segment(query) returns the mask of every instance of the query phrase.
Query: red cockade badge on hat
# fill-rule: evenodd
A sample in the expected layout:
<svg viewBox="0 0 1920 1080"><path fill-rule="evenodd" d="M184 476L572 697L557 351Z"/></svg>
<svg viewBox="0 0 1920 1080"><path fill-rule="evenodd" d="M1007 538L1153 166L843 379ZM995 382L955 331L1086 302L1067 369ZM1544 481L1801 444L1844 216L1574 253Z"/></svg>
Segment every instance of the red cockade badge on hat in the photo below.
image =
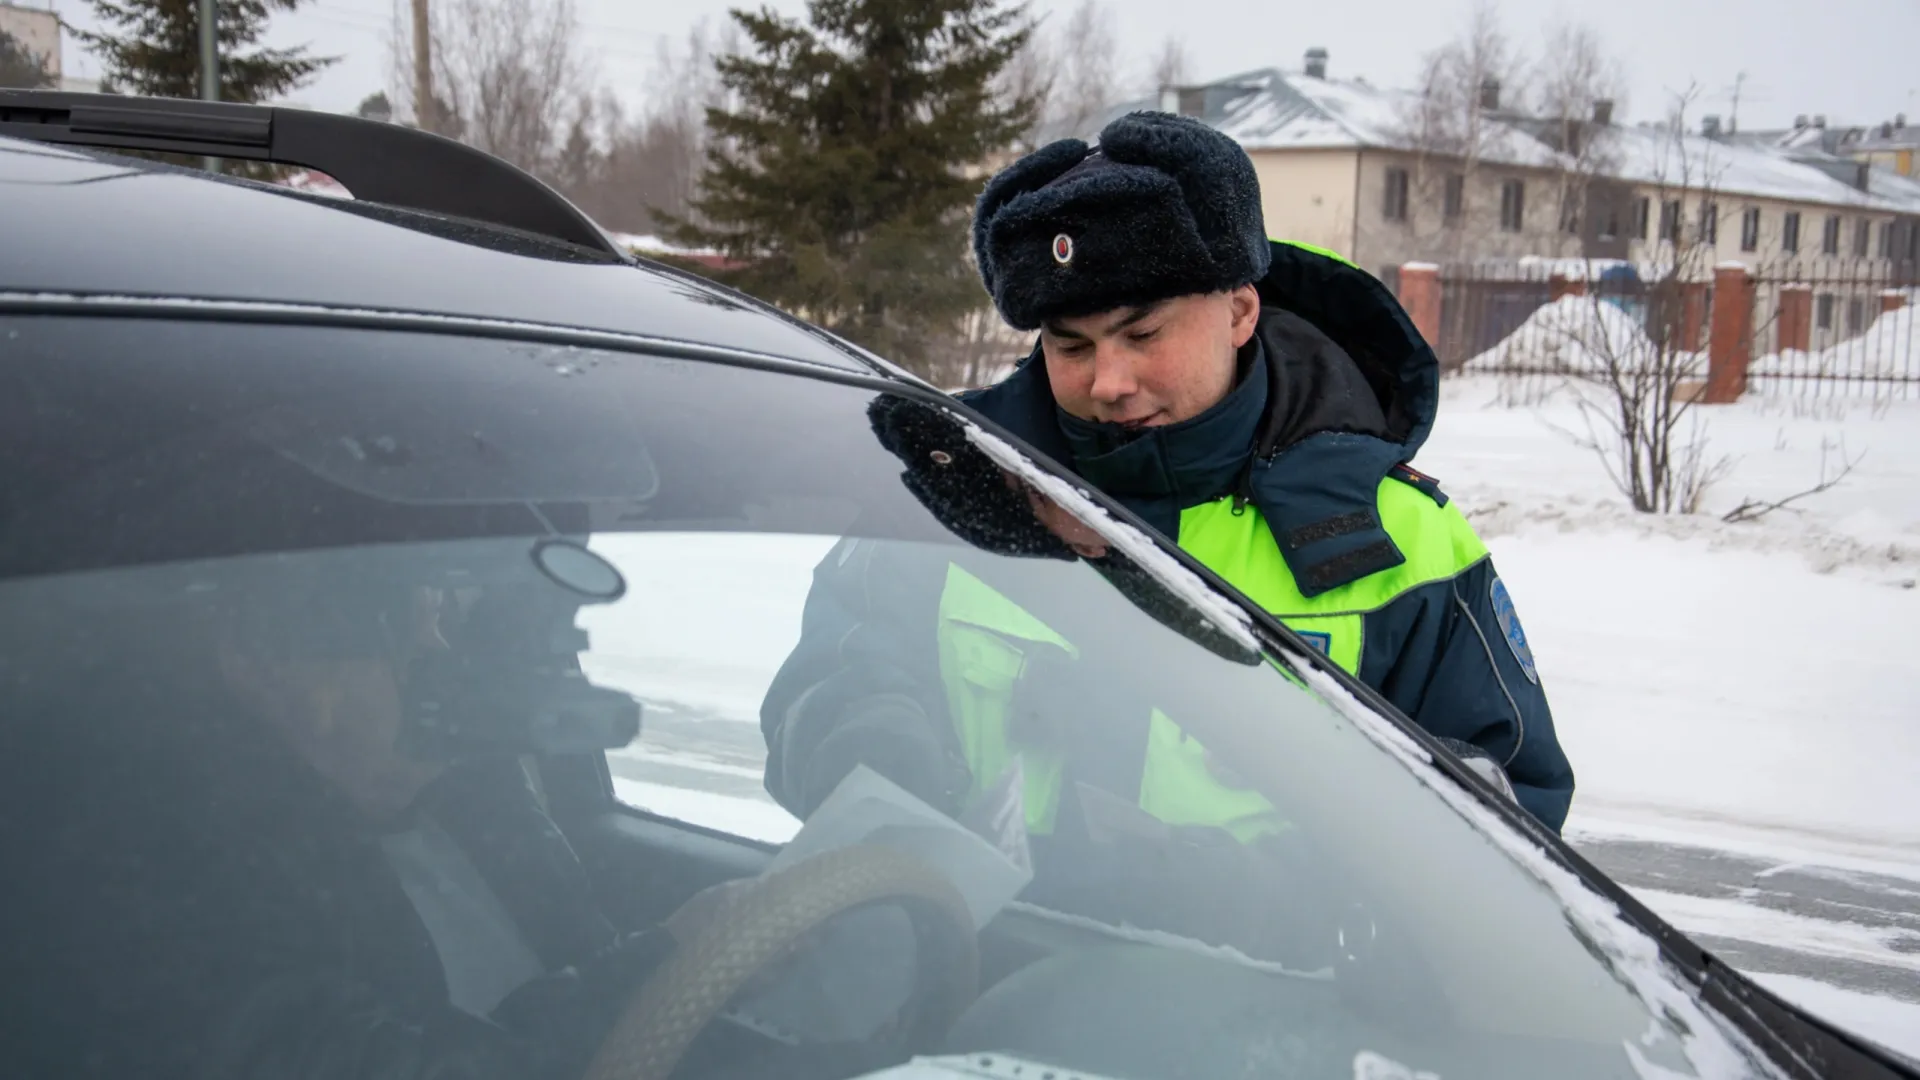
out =
<svg viewBox="0 0 1920 1080"><path fill-rule="evenodd" d="M1056 235L1052 243L1052 252L1054 260L1062 266L1070 265L1074 255L1074 248L1072 238L1064 233Z"/></svg>

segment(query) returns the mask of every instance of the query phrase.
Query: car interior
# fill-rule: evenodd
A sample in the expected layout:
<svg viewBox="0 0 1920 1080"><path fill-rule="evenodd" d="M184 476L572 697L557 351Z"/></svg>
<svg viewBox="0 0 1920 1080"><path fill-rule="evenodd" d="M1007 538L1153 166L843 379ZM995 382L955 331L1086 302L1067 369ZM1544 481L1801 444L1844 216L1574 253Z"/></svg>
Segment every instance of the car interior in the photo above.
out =
<svg viewBox="0 0 1920 1080"><path fill-rule="evenodd" d="M340 1036L298 1025L444 1012L450 996L497 1005L520 978L578 963L609 935L661 926L711 885L759 879L626 994L586 1063L589 1077L863 1076L925 1054L1006 1059L1017 1076L1618 1076L1638 1062L1688 1075L1691 1033L1658 1013L1594 930L1432 789L1440 774L1417 772L1239 635L1207 623L1158 570L982 550L946 525L960 497L990 536L1021 536L1032 515L945 404L886 384L520 342L340 327L40 317L7 320L15 392L0 399L6 474L29 479L0 493L0 844L6 860L0 964L23 988L0 1044L7 1075L205 1075L209 1053L258 1064ZM1089 701L1116 688L1178 709L1211 754L1297 824L1298 863L1209 856L1116 813L1107 824L1118 871L1066 861L1067 834L1030 837L1032 866L1070 868L979 919L967 880L934 872L947 849L989 844L979 829L887 827L763 877L803 828L763 793L758 696L794 639L815 570L847 536L936 552L1054 624L1080 649ZM904 402L949 439L936 454L892 453L876 431L875 400ZM1229 919L1296 931L1306 910L1322 911L1310 964ZM447 900L454 868L488 883L506 917ZM458 970L442 941L495 939L504 920L519 936ZM992 482L941 489L916 471L959 465ZM457 868L435 855L444 833L466 854ZM1085 828L1107 806L1080 789Z"/></svg>

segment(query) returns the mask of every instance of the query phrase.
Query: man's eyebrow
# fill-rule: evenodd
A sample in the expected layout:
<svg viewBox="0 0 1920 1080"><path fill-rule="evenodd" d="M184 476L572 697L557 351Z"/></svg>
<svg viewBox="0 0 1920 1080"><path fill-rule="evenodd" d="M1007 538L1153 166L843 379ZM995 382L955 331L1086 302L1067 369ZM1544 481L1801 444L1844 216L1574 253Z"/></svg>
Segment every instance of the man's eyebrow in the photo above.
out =
<svg viewBox="0 0 1920 1080"><path fill-rule="evenodd" d="M1112 323L1101 328L1098 332L1101 336L1111 335L1125 330L1151 317L1163 309L1166 301L1157 301L1151 303L1130 308ZM1088 334L1067 327L1057 322L1049 321L1042 324L1047 333L1054 337L1080 341L1092 340Z"/></svg>
<svg viewBox="0 0 1920 1080"><path fill-rule="evenodd" d="M1159 312L1164 305L1164 300L1139 306L1132 309L1123 317L1106 328L1106 333L1113 333L1121 331L1133 326Z"/></svg>

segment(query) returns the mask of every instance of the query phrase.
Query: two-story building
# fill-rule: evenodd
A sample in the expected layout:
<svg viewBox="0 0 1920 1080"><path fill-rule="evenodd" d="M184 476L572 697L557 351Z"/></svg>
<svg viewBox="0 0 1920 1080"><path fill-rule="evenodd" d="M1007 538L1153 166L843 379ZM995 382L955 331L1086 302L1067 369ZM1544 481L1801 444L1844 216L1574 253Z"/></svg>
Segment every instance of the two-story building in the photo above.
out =
<svg viewBox="0 0 1920 1080"><path fill-rule="evenodd" d="M1739 260L1763 274L1834 283L1810 302L1813 347L1860 331L1878 313L1873 293L1889 282L1912 281L1920 264L1920 184L1884 166L1853 157L1805 131L1791 138L1735 137L1710 116L1689 131L1666 124L1618 124L1610 102L1598 101L1584 117L1544 119L1512 107L1491 81L1456 115L1435 119L1422 95L1331 77L1326 50L1313 49L1300 70L1263 69L1118 104L1077 131L1052 130L1044 136L1091 135L1120 112L1152 108L1195 116L1231 135L1249 152L1262 183L1264 216L1271 235L1334 248L1389 280L1407 262L1489 266L1532 258L1623 261L1648 274L1680 276L1705 284L1719 263ZM1761 298L1760 322L1772 323L1776 289Z"/></svg>

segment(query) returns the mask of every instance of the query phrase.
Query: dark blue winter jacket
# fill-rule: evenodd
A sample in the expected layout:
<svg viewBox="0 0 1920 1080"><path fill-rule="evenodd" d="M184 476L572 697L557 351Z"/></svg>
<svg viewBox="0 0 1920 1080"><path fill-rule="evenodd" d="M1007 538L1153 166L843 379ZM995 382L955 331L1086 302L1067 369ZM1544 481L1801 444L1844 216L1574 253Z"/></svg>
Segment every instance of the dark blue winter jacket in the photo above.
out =
<svg viewBox="0 0 1920 1080"><path fill-rule="evenodd" d="M1341 261L1291 245L1275 244L1273 270L1259 284L1263 308L1256 335L1242 352L1240 381L1226 399L1197 418L1140 434L1078 420L1057 408L1038 349L1003 383L961 395L968 404L1126 505L1432 733L1469 754L1485 756L1502 766L1522 805L1556 832L1566 819L1574 784L1521 622L1485 548L1434 481L1407 466L1429 433L1438 400L1438 362L1395 299L1375 278ZM804 616L802 638L771 687L761 715L769 750L767 787L785 805L802 814L858 759L876 765L913 790L952 790L954 778L923 775L944 768L925 740L950 742L930 633L942 575L880 545L848 543L820 565ZM865 587L876 572L895 583L883 591Z"/></svg>

